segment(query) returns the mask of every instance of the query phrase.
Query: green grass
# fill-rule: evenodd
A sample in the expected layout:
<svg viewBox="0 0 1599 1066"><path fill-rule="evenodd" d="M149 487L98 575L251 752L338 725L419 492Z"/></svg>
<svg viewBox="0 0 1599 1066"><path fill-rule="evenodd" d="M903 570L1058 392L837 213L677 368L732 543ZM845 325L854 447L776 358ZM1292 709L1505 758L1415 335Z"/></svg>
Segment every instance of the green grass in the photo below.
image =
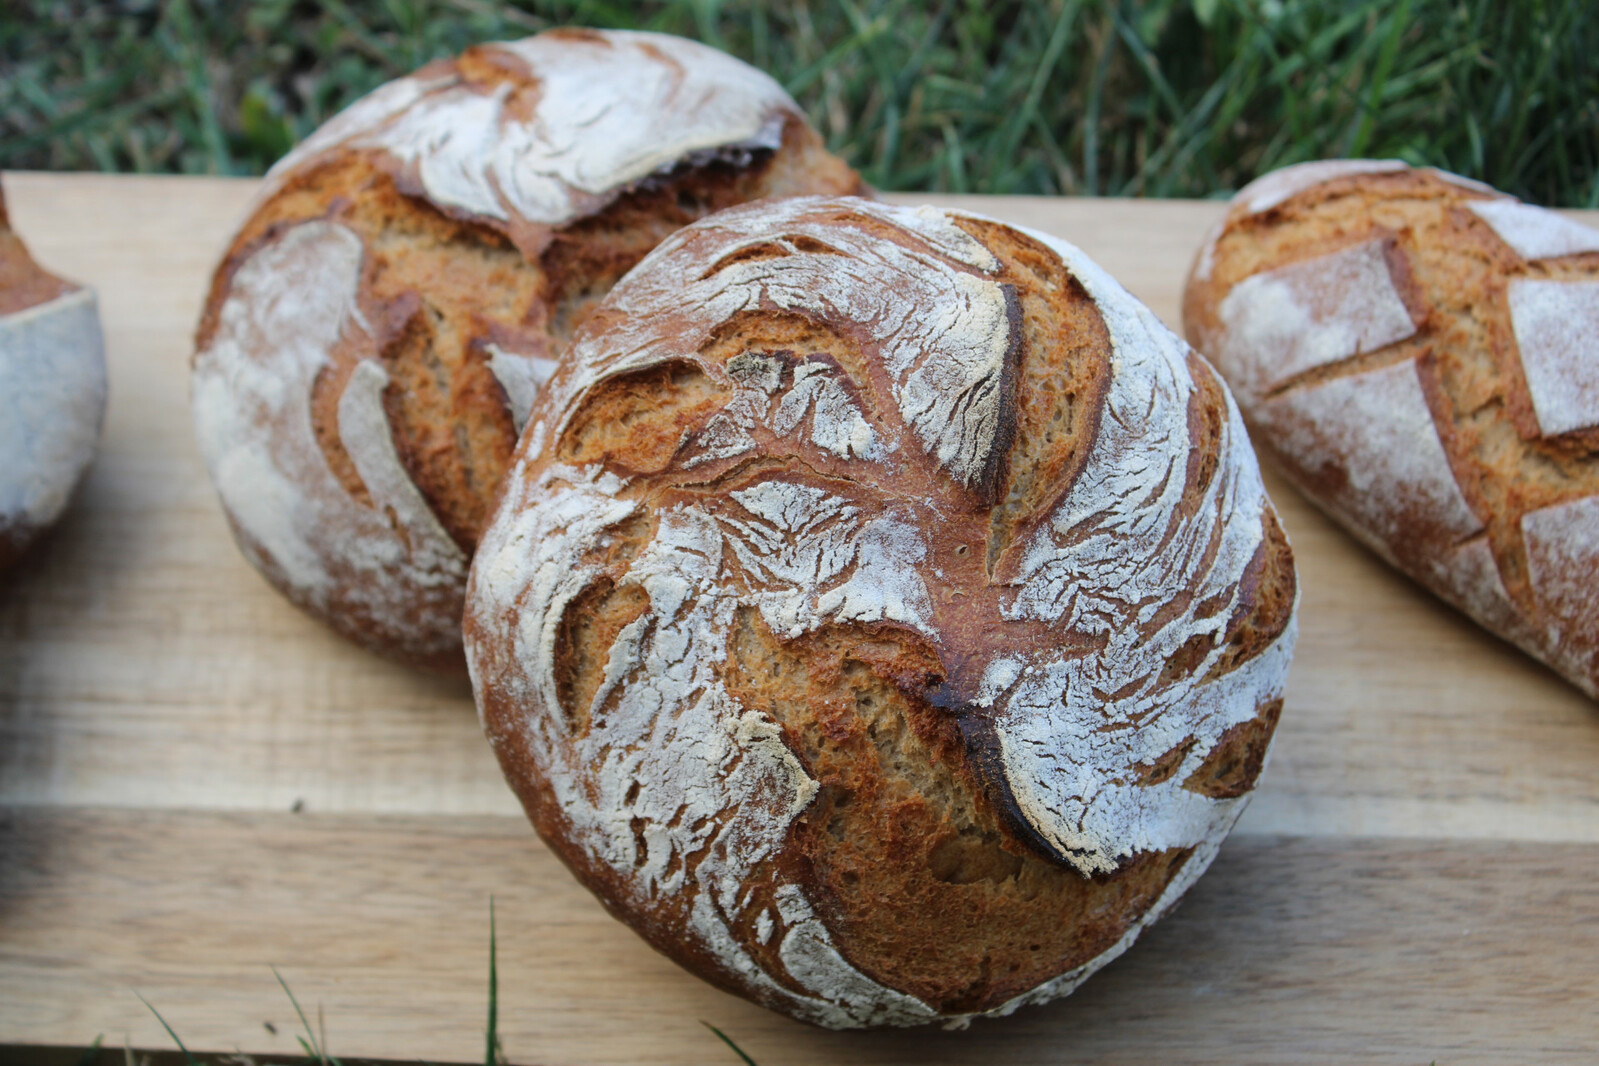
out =
<svg viewBox="0 0 1599 1066"><path fill-rule="evenodd" d="M1183 196L1218 195L1271 168L1307 159L1351 155L1390 156L1445 167L1551 205L1599 207L1599 6L1585 0L1013 0L801 0L776 5L735 0L561 0L503 5L484 0L262 0L246 5L216 0L12 0L0 15L0 167L257 174L332 113L383 81L478 41L525 35L556 24L644 27L697 37L766 68L794 93L833 146L880 188L993 193Z"/></svg>
<svg viewBox="0 0 1599 1066"><path fill-rule="evenodd" d="M487 1009L483 1066L507 1066L508 1061L499 1037L499 990L497 956L497 929L492 896L489 905L490 928ZM318 1007L320 1038L288 983L274 965L271 971L291 1004L304 1030L304 1035L296 1037L304 1057L294 1066L346 1066L329 1053L325 1027ZM236 1054L197 1054L190 1051L175 1029L153 1004L135 992L178 1048L183 1066L239 1066L240 1061L250 1065L256 1060ZM756 1066L754 1060L720 1029L702 1020L703 1025L747 1066ZM105 1060L106 1053L102 1046L103 1036L97 1036L78 1061L78 1066L95 1066ZM131 1066L133 1055L130 1049L124 1058ZM372 1060L354 1060L348 1066L354 1066Z"/></svg>

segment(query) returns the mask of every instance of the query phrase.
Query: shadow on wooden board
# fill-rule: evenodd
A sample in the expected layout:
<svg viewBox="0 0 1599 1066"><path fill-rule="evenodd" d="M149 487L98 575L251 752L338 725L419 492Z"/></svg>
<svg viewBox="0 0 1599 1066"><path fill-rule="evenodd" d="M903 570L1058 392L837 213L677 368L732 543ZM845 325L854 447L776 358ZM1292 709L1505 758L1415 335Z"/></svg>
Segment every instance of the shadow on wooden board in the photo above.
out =
<svg viewBox="0 0 1599 1066"><path fill-rule="evenodd" d="M0 1045L0 1066L193 1066L198 1063L208 1066L303 1066L316 1060L297 1056L265 1056L236 1053L215 1053L193 1052L190 1057L177 1050L156 1051L110 1047L89 1048L30 1045ZM417 1060L358 1059L341 1057L336 1060L342 1066L417 1066ZM429 1066L458 1066L458 1064L429 1062Z"/></svg>

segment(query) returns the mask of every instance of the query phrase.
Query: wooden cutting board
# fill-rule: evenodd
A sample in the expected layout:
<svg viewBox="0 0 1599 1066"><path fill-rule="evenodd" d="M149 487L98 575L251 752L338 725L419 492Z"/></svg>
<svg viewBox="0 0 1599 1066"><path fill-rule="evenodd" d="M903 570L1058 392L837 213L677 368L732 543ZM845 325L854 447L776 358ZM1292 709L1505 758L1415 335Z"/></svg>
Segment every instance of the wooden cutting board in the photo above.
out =
<svg viewBox="0 0 1599 1066"><path fill-rule="evenodd" d="M1070 999L954 1033L831 1034L789 1022L690 978L604 914L528 829L480 737L467 687L417 676L347 646L280 600L236 553L193 444L186 402L191 333L212 264L255 185L239 180L15 174L5 179L13 221L45 265L97 288L108 341L112 395L102 455L61 528L0 585L0 1043L172 1045L134 992L154 1003L191 1048L294 1053L292 1010L268 967L274 964L310 1011L321 1010L332 1054L445 1061L481 1058L491 896L498 911L501 1036L512 1061L556 1064L737 1063L699 1022L717 1024L761 1065L869 1063L1592 1063L1599 1060L1599 705L1399 578L1269 477L1302 570L1302 632L1274 757L1255 801L1213 868L1172 915ZM1172 324L1189 258L1221 206L1213 203L931 197L1058 234L1079 244Z"/></svg>

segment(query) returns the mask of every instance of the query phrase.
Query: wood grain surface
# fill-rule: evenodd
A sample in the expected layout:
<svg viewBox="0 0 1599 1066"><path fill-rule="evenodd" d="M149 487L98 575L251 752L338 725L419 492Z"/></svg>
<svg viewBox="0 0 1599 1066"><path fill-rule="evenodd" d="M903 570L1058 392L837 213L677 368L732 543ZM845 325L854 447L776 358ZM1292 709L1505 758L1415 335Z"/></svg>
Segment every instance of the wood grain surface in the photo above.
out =
<svg viewBox="0 0 1599 1066"><path fill-rule="evenodd" d="M466 686L423 678L348 647L273 594L235 551L192 440L186 400L191 334L211 268L254 185L240 180L17 174L4 176L12 220L43 264L99 290L113 390L102 453L63 525L0 584L0 1043L170 1045L134 991L151 1000L191 1047L294 1053L292 1013L268 966L277 965L303 1003L322 1007L333 1054L458 1062L481 1056L490 895L499 911L502 1037L513 1061L556 1064L735 1063L700 1021L719 1025L763 1066L793 1063L1591 1063L1599 1061L1599 708L1546 669L1479 630L1388 569L1267 475L1301 565L1302 633L1276 749L1260 792L1215 866L1176 912L1069 1000L955 1033L830 1034L808 1029L721 993L680 972L604 913L531 834L481 739ZM1174 325L1187 262L1221 205L1201 203L933 197L1073 240Z"/></svg>

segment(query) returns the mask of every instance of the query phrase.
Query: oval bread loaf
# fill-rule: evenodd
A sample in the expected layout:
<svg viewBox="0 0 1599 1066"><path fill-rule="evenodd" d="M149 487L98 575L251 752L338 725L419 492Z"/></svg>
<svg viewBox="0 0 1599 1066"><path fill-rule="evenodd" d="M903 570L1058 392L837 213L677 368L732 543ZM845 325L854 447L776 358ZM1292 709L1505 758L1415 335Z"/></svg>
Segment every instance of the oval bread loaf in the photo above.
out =
<svg viewBox="0 0 1599 1066"><path fill-rule="evenodd" d="M801 192L851 192L860 188L857 176L827 152L794 103L771 78L712 48L659 34L561 30L514 42L481 46L381 87L330 121L274 167L216 273L197 336L191 401L202 451L243 553L289 598L352 640L403 661L460 671L460 614L467 564L530 403L589 307L660 239L686 223L731 203Z"/></svg>
<svg viewBox="0 0 1599 1066"><path fill-rule="evenodd" d="M1259 775L1279 712L1294 634L1294 566L1235 409L1209 366L1071 245L975 216L809 197L731 209L673 235L619 284L586 325L541 401L473 567L466 623L468 658L485 730L536 828L590 890L656 947L705 978L800 1019L833 1027L955 1022L1061 996L1126 948L1208 865Z"/></svg>
<svg viewBox="0 0 1599 1066"><path fill-rule="evenodd" d="M56 521L96 452L107 398L107 374L94 292L57 278L38 266L11 227L0 191L0 571L10 567L41 532Z"/></svg>
<svg viewBox="0 0 1599 1066"><path fill-rule="evenodd" d="M1226 376L1261 445L1308 496L1396 566L1488 628L1554 666L1591 695L1599 694L1599 325L1599 231L1453 175L1388 161L1351 160L1294 166L1266 176L1241 191L1199 254L1184 297L1187 336Z"/></svg>

